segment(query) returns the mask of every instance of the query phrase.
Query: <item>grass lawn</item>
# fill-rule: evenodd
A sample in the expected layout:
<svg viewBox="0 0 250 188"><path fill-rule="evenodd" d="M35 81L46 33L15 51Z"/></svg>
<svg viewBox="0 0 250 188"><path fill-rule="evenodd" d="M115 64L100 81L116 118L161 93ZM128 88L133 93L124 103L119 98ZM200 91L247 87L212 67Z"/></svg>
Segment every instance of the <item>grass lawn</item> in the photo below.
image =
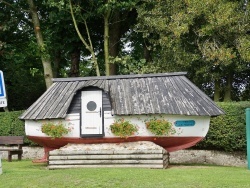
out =
<svg viewBox="0 0 250 188"><path fill-rule="evenodd" d="M58 188L74 187L95 188L134 188L132 187L139 188L164 188L168 187L173 188L177 187L180 188L218 188L222 187L231 188L237 187L242 188L250 188L250 171L246 168L230 167L208 166L183 166L173 165L167 169L151 169L129 168L96 168L74 169L52 170L47 170L45 164L34 164L29 160L8 162L2 159L2 167L3 173L0 177L0 187L7 188L51 188L49 187Z"/></svg>

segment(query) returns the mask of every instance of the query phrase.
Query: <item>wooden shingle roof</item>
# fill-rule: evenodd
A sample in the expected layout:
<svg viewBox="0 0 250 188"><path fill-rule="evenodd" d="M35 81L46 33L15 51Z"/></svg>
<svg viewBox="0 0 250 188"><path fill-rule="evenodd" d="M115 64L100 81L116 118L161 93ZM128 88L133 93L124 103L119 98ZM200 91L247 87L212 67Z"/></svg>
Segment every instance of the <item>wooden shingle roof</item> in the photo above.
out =
<svg viewBox="0 0 250 188"><path fill-rule="evenodd" d="M112 109L116 115L149 114L172 114L206 116L217 116L225 113L214 102L189 80L184 76L187 73L179 72L177 73L145 74L143 75L130 75L91 77L61 78L53 79L53 85L29 108L20 116L20 119L44 119L65 118L69 107L73 98L77 91L85 87L92 86L97 87L102 89L110 95Z"/></svg>

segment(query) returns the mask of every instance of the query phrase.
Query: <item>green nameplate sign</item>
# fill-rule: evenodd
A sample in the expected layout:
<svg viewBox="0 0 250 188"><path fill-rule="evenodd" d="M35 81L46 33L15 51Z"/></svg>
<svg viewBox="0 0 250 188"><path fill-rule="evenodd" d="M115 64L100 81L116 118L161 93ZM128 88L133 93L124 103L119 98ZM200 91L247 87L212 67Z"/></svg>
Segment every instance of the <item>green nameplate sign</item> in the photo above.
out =
<svg viewBox="0 0 250 188"><path fill-rule="evenodd" d="M193 120L178 120L174 123L176 127L185 127L194 126L195 125L195 121Z"/></svg>

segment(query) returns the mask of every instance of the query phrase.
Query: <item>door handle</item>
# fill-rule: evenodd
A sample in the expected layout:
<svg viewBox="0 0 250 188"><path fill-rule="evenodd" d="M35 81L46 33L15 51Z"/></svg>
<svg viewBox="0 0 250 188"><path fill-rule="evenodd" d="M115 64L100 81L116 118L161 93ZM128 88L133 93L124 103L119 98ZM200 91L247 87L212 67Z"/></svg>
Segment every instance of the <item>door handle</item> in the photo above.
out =
<svg viewBox="0 0 250 188"><path fill-rule="evenodd" d="M100 114L100 118L101 116L101 106L100 109L100 113L99 111Z"/></svg>

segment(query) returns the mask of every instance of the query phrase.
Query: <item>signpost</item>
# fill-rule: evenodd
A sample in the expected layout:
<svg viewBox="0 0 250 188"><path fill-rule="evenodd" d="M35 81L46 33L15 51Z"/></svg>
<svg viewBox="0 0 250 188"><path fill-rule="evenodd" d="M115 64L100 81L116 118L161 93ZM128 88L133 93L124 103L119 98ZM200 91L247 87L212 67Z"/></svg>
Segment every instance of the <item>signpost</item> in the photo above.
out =
<svg viewBox="0 0 250 188"><path fill-rule="evenodd" d="M247 108L246 111L246 131L247 147L247 154L248 168L250 171L250 108Z"/></svg>
<svg viewBox="0 0 250 188"><path fill-rule="evenodd" d="M4 81L3 73L0 69L0 107L6 107L7 105L6 93ZM0 151L0 176L2 173L2 168L1 157L2 153Z"/></svg>
<svg viewBox="0 0 250 188"><path fill-rule="evenodd" d="M2 168L1 157L2 153L0 151L0 176L2 173Z"/></svg>
<svg viewBox="0 0 250 188"><path fill-rule="evenodd" d="M0 107L7 107L6 90L5 89L4 78L3 73L0 69Z"/></svg>

